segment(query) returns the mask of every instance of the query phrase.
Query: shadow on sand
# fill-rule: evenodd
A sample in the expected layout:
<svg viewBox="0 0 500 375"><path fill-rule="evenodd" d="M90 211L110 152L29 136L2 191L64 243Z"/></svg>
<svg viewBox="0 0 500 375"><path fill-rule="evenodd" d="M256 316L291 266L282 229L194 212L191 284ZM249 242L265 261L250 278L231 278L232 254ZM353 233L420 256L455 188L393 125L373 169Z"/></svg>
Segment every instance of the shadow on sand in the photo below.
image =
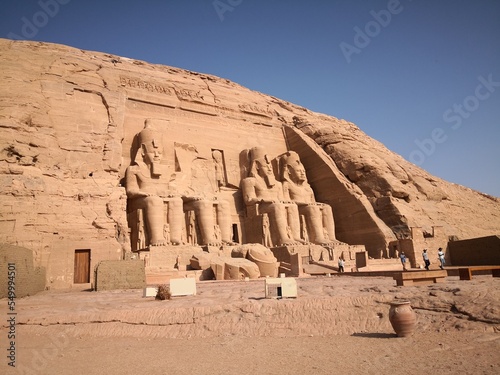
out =
<svg viewBox="0 0 500 375"><path fill-rule="evenodd" d="M352 336L357 337L376 338L382 338L384 339L388 338L392 338L399 337L395 334L397 333L353 333Z"/></svg>

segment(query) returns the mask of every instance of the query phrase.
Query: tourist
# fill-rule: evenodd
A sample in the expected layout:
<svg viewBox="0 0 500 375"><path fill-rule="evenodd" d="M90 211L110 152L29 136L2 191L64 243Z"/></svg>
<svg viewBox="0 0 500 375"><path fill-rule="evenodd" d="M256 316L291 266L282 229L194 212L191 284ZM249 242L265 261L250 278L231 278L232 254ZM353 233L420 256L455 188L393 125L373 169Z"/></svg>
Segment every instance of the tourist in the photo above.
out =
<svg viewBox="0 0 500 375"><path fill-rule="evenodd" d="M445 261L445 255L442 248L440 247L438 250L438 258L440 262L440 268L443 269L444 269Z"/></svg>
<svg viewBox="0 0 500 375"><path fill-rule="evenodd" d="M342 273L344 272L344 260L341 258L338 259L338 264L339 272Z"/></svg>
<svg viewBox="0 0 500 375"><path fill-rule="evenodd" d="M429 270L430 262L427 251L427 249L424 249L422 255L425 265L425 269L428 270Z"/></svg>
<svg viewBox="0 0 500 375"><path fill-rule="evenodd" d="M406 261L407 259L403 250L400 255L400 260L402 264L403 268L403 272L404 271L408 270L406 268Z"/></svg>

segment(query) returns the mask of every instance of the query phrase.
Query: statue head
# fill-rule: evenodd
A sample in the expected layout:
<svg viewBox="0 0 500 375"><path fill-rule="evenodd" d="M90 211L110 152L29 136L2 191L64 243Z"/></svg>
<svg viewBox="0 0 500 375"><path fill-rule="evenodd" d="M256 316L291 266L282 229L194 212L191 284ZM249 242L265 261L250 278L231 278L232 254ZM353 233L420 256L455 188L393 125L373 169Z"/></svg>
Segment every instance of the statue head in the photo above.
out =
<svg viewBox="0 0 500 375"><path fill-rule="evenodd" d="M215 162L218 164L222 162L222 152L219 150L213 150L212 152L212 156Z"/></svg>
<svg viewBox="0 0 500 375"><path fill-rule="evenodd" d="M255 177L259 176L264 179L268 187L273 187L276 183L276 181L270 160L268 156L263 148L259 146L250 149L250 172L248 176Z"/></svg>
<svg viewBox="0 0 500 375"><path fill-rule="evenodd" d="M161 174L158 168L162 159L163 147L161 139L161 135L152 128L151 123L149 119L146 119L144 129L137 135L138 145L139 143L139 148L136 155L135 161L138 162L137 158L140 154L144 163L150 167L152 175L157 176Z"/></svg>
<svg viewBox="0 0 500 375"><path fill-rule="evenodd" d="M307 181L307 178L303 164L301 163L299 155L293 151L289 151L281 156L280 160L281 172L281 176L283 180L290 181L296 184L301 184Z"/></svg>

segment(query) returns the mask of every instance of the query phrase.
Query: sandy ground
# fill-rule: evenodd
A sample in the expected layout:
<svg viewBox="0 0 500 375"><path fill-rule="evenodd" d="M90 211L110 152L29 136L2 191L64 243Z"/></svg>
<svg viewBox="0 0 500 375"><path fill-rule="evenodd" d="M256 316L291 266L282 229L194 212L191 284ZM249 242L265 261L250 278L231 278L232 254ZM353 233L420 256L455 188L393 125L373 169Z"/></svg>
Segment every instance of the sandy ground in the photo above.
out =
<svg viewBox="0 0 500 375"><path fill-rule="evenodd" d="M489 276L477 276L471 281L461 281L456 277L448 277L444 283L423 286L397 287L391 278L341 276L298 279L298 299L264 299L264 284L262 280L246 282L209 282L197 283L197 296L176 297L168 301L156 301L152 298L143 298L140 290L97 292L84 291L46 292L16 300L15 353L15 370L9 366L7 299L0 300L2 320L0 373L15 374L201 374L330 374L340 372L344 374L390 374L402 372L409 374L500 374L500 280ZM389 302L397 299L409 299L418 317L417 329L411 337L401 338L396 336L388 320Z"/></svg>

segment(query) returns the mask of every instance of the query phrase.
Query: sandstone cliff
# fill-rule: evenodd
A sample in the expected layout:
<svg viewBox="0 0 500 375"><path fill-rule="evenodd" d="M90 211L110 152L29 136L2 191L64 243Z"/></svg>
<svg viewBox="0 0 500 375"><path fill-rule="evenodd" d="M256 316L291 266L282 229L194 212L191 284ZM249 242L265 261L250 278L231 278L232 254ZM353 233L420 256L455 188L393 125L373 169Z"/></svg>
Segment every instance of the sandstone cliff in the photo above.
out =
<svg viewBox="0 0 500 375"><path fill-rule="evenodd" d="M328 203L333 207L338 240L354 244L366 244L369 251L376 251L395 238L409 236L409 227L420 227L431 234L433 226L441 226L447 235L463 239L500 233L500 199L443 180L410 163L366 135L354 123L317 113L271 96L249 90L223 78L106 54L46 43L0 40L0 194L2 202L0 210L0 241L34 249L37 264L48 268L50 282L67 284L72 273L73 259L74 248L100 248L92 260L93 264L101 259L120 259L130 248L126 214L126 195L121 182L131 158L130 146L145 117L161 118L172 139L186 143L197 140L201 158L212 143L216 146L233 131L230 143L222 145L234 154L276 136L275 130L284 131L287 144L276 143L276 153L286 151L287 147L299 151L318 201ZM228 166L228 183L237 188L241 177L238 164ZM178 131L186 123L196 124L184 132Z"/></svg>

